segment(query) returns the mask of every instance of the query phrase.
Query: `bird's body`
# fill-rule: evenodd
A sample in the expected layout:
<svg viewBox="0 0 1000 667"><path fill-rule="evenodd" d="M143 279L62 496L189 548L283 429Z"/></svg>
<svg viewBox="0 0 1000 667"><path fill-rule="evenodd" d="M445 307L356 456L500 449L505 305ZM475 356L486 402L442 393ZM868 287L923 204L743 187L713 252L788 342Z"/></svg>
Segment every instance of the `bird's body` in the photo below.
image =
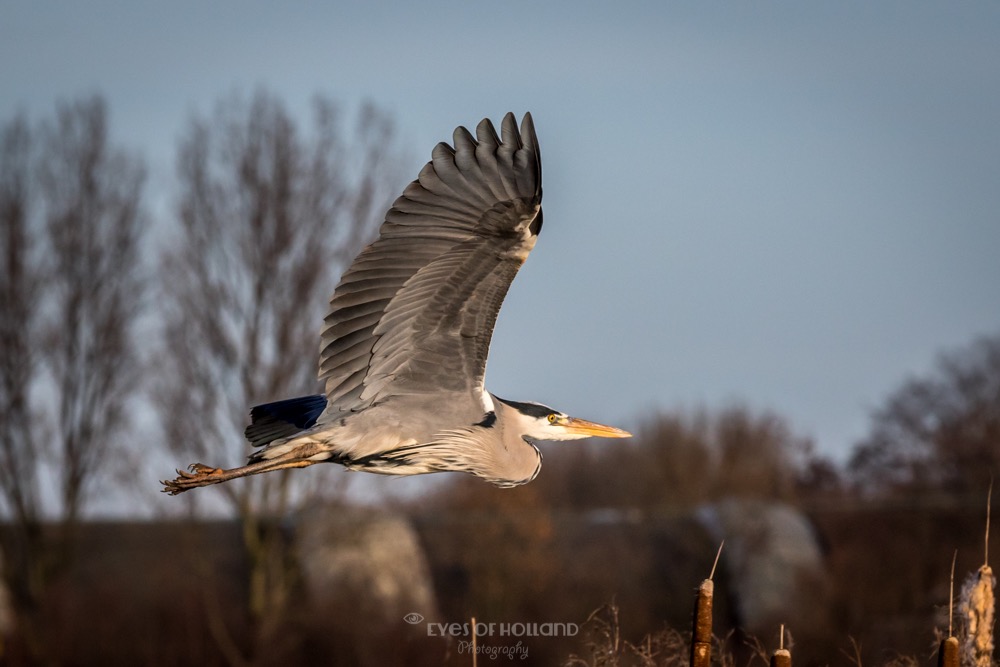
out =
<svg viewBox="0 0 1000 667"><path fill-rule="evenodd" d="M501 486L512 486L530 481L537 473L542 459L538 449L523 438L524 428L510 428L519 424L520 413L502 400L490 395L493 406L487 413L470 411L464 418L454 415L455 428L443 428L443 416L427 409L411 396L397 397L360 412L348 413L315 429L306 429L290 440L273 442L256 452L251 458L252 463L281 458L293 450L300 456L308 456L314 447L316 461L334 461L350 469L394 475L409 475L451 470L465 470ZM498 419L497 410L508 416ZM493 446L496 441L503 444L499 449ZM248 430L252 436L253 424Z"/></svg>
<svg viewBox="0 0 1000 667"><path fill-rule="evenodd" d="M478 125L476 139L462 126L454 132L454 147L438 143L431 160L388 212L378 239L359 254L335 289L321 339L319 374L327 393L253 407L246 438L257 447L246 466L225 470L197 464L164 485L169 494L252 474L331 461L351 469L400 475L447 471L467 471L499 486L513 486L531 481L539 471L541 456L533 440L566 440L593 436L626 437L625 431L570 417L543 405L502 400L485 391L484 378L489 346L498 311L514 276L531 251L542 225L540 155L531 117L526 113L519 132L512 113L502 122L502 140L488 119Z"/></svg>

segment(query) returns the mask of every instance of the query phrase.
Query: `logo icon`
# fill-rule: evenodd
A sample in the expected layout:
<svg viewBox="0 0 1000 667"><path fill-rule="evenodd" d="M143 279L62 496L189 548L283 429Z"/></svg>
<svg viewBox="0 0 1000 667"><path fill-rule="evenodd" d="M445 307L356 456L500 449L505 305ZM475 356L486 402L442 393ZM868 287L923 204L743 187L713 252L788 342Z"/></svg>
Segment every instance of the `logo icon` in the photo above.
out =
<svg viewBox="0 0 1000 667"><path fill-rule="evenodd" d="M409 624L413 625L421 623L424 619L424 617L418 613L412 612L403 617L403 620Z"/></svg>

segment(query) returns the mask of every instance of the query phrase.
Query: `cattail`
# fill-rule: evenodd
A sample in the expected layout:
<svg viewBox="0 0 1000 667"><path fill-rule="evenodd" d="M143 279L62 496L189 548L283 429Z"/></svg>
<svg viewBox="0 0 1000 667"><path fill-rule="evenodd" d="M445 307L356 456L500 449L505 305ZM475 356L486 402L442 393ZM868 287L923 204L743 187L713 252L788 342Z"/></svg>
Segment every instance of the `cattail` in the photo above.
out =
<svg viewBox="0 0 1000 667"><path fill-rule="evenodd" d="M983 565L965 580L960 598L959 610L964 632L962 632L962 663L971 667L991 667L992 655L994 647L993 635L994 613L994 597L995 579L989 565Z"/></svg>
<svg viewBox="0 0 1000 667"><path fill-rule="evenodd" d="M960 620L963 627L961 647L963 664L972 667L991 667L994 646L993 631L995 606L994 591L996 581L987 561L974 574L969 576L964 583L959 604ZM988 547L988 541L990 510L991 485L987 503L986 542ZM984 558L988 560L988 550Z"/></svg>
<svg viewBox="0 0 1000 667"><path fill-rule="evenodd" d="M951 636L941 642L939 647L938 662L938 667L959 667L959 643L957 637Z"/></svg>
<svg viewBox="0 0 1000 667"><path fill-rule="evenodd" d="M779 647L772 655L770 661L770 667L791 667L791 654L789 650L784 648L783 642L784 638L784 626L783 623L780 627Z"/></svg>
<svg viewBox="0 0 1000 667"><path fill-rule="evenodd" d="M712 620L712 608L714 589L713 577L721 552L724 541L720 545L709 577L701 582L699 587L694 610L693 629L690 663L691 667L709 667L711 662Z"/></svg>

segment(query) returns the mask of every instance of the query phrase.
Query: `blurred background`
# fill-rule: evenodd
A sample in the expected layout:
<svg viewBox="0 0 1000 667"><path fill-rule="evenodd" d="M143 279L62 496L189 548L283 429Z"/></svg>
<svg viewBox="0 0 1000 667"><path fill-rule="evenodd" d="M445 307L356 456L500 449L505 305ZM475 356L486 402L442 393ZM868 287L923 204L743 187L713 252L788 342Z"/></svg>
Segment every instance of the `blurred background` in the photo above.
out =
<svg viewBox="0 0 1000 667"><path fill-rule="evenodd" d="M947 630L948 572L956 548L958 580L984 563L987 496L1000 454L1000 5L987 2L932 4L511 3L495 7L457 3L173 3L4 3L0 9L0 564L0 659L9 664L471 664L464 628L441 638L440 623L575 623L579 634L486 636L486 646L521 646L533 664L560 664L576 654L591 665L607 620L634 649L670 627L686 631L695 587L708 574L720 540L727 540L716 579L716 631L740 663L776 646L778 623L789 625L797 661L823 664L932 658L936 630ZM455 127L532 111L543 153L546 223L540 242L513 286L497 324L486 382L499 396L540 402L637 433L631 441L545 446L542 474L527 487L504 491L457 475L400 480L327 469L250 479L169 498L156 482L195 460L228 467L245 460L245 416L256 403L315 391L319 327L338 275L375 233L387 206ZM662 664L636 648L621 664Z"/></svg>

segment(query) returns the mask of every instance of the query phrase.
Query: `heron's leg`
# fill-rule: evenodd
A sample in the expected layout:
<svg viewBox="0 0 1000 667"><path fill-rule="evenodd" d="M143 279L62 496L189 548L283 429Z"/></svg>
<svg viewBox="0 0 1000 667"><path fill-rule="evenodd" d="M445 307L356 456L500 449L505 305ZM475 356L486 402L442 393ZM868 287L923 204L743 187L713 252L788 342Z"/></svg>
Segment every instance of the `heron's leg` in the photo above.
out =
<svg viewBox="0 0 1000 667"><path fill-rule="evenodd" d="M216 468L199 463L195 463L189 466L189 471L177 469L178 477L173 480L165 480L160 482L165 486L162 491L171 495L176 495L190 489L219 483L242 477L284 469L308 467L319 461L298 458L282 458L260 461L247 465L229 469Z"/></svg>

